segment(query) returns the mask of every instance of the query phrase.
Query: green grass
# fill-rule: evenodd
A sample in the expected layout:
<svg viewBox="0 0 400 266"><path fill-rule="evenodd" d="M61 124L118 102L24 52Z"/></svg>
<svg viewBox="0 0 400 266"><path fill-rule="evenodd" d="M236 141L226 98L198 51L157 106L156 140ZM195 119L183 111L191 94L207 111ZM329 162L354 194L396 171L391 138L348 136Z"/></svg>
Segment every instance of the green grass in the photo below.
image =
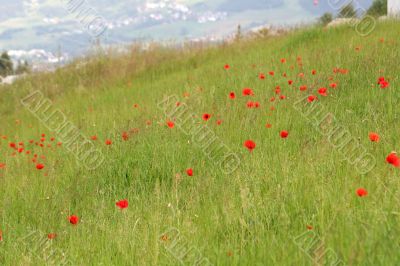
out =
<svg viewBox="0 0 400 266"><path fill-rule="evenodd" d="M400 263L399 246L399 170L385 162L386 155L400 148L398 106L400 102L399 86L400 56L397 22L390 21L379 24L370 36L361 37L350 27L330 29L315 28L297 31L275 38L249 40L217 47L190 47L180 51L156 47L142 53L133 47L131 54L123 57L95 56L83 65L78 62L50 74L38 74L0 89L1 136L8 136L0 141L0 162L7 166L0 170L0 229L3 233L3 240L0 244L0 265L33 265L60 264L60 253L73 265L179 265L179 260L168 252L176 253L177 247L194 248L214 265L332 265L327 252L334 254L346 265L395 265ZM53 108L58 109L88 138L95 134L99 139L93 142L105 159L100 167L90 171L63 146L55 147L60 138L21 104L21 99L37 89L51 100ZM166 126L167 117L156 105L170 95L176 95L197 121L188 128L208 128L241 160L238 169L225 175L214 159L210 159L196 143L198 139L181 131L178 124L172 129ZM333 146L333 137L341 138L338 134L322 135L312 121L313 117L322 117L316 111L306 118L295 107L296 102L311 94L318 95L319 108L337 120L325 120L323 126L339 125L376 160L376 166L366 174L360 173L348 158L353 155ZM293 240L303 233L312 234L316 244L306 251ZM9 142L23 142L30 155L24 153L13 155ZM46 134L46 145L51 142L52 148L43 148L30 144L29 140L39 141L42 133ZM35 153L43 156L44 169L39 171L31 161ZM248 139L254 140L257 145L253 152L248 152L242 144ZM381 75L391 82L388 88L380 89L376 82ZM114 204L121 199L129 199L129 207L121 211ZM70 225L67 217L72 214L78 215L81 220L77 226ZM382 139L373 144L368 137L369 132L377 132ZM368 196L360 198L354 193L360 186L368 190ZM253 88L255 96L243 97L241 92L244 87ZM247 100L260 101L260 108L247 109ZM278 84L286 98L280 101L274 90ZM180 242L175 248L171 245L177 238L171 228L179 230ZM328 86L328 97L319 96L316 90ZM288 139L280 139L280 130L289 130ZM208 122L200 120L203 113L213 114ZM333 73L334 68L348 69L348 74ZM121 135L125 131L130 133L129 141L123 141ZM47 240L47 233L57 233L56 240ZM186 168L194 168L193 177L186 176ZM193 265L195 260L185 257L185 265ZM231 100L228 96L231 91L236 92L236 100ZM308 85L308 92L299 91L300 85ZM266 73L266 80L257 79L260 72ZM110 147L104 144L106 138L114 141ZM328 85L337 81L338 87L332 90ZM291 87L287 83L288 78L295 82ZM232 66L228 71L222 67L226 64ZM302 66L298 65L297 57L301 57ZM282 65L280 58L286 58L287 62ZM312 68L318 71L316 75L311 75ZM273 69L275 77L267 75ZM309 104L301 109L307 111Z"/></svg>

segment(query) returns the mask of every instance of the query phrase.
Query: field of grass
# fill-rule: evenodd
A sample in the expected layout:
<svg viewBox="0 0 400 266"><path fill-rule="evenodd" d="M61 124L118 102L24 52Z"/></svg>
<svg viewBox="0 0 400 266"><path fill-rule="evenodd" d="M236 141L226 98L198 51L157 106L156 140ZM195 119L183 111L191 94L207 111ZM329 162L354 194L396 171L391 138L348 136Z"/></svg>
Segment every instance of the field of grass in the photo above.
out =
<svg viewBox="0 0 400 266"><path fill-rule="evenodd" d="M388 21L378 25L369 37L361 37L350 27L330 29L314 28L296 31L279 37L247 40L232 44L206 48L199 46L173 50L155 46L143 53L133 46L130 55L113 57L100 55L85 62L76 62L53 73L38 74L19 81L12 86L0 87L0 196L0 265L329 265L399 265L400 182L399 169L386 162L387 155L400 149L399 131L400 75L399 23ZM57 109L74 129L68 134L49 113ZM128 199L129 208L120 209L115 202ZM251 152L243 144L249 139L257 146ZM389 85L382 89L377 81L383 76ZM243 88L251 88L255 95L242 96ZM379 142L369 140L371 131L380 136ZM76 226L69 222L71 214L80 218ZM361 197L356 193L360 187L369 193ZM327 97L317 92L323 87L327 88ZM203 114L211 114L209 121L202 120ZM318 96L314 102L307 101L310 95ZM281 131L289 132L286 138L280 137ZM76 139L72 137L74 131L82 135ZM192 177L187 174L188 168L193 170ZM82 159L85 152L90 156Z"/></svg>

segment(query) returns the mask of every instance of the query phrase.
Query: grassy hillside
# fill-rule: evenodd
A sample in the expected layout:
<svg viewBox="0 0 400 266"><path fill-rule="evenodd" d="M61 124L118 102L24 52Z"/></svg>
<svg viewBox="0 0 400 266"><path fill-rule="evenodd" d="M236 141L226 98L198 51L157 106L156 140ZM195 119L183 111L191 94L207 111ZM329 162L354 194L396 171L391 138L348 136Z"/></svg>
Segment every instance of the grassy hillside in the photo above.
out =
<svg viewBox="0 0 400 266"><path fill-rule="evenodd" d="M99 56L86 62L78 62L52 73L37 75L0 89L0 183L0 239L0 265L7 265L153 265L311 265L395 265L399 263L399 171L396 156L388 164L386 158L393 151L399 150L399 91L400 55L397 22L386 22L378 25L371 35L362 38L350 27L331 29L308 29L273 38L250 40L218 47L190 47L180 50L152 47L148 52L140 52L134 46L130 55L115 57ZM115 202L128 199L129 207L121 210ZM251 152L243 143L250 139L257 145ZM382 76L389 85L382 89L377 81ZM242 96L243 88L251 88L254 95ZM75 214L80 221L74 226L69 220ZM203 118L204 114L212 115L206 122ZM193 170L192 177L187 174L188 168ZM309 103L312 95L318 98Z"/></svg>

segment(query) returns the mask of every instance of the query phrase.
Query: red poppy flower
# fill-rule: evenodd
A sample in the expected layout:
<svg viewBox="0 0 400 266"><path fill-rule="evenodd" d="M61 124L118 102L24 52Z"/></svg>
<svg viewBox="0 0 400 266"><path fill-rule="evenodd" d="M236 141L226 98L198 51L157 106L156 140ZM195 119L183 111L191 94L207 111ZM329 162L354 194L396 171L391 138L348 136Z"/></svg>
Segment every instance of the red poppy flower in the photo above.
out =
<svg viewBox="0 0 400 266"><path fill-rule="evenodd" d="M307 101L311 103L312 102L317 99L317 97L313 95L310 95L307 99Z"/></svg>
<svg viewBox="0 0 400 266"><path fill-rule="evenodd" d="M231 99L235 99L236 96L234 92L230 92L229 97Z"/></svg>
<svg viewBox="0 0 400 266"><path fill-rule="evenodd" d="M262 73L259 74L259 79L264 80L265 79L265 75Z"/></svg>
<svg viewBox="0 0 400 266"><path fill-rule="evenodd" d="M379 84L384 81L385 81L385 78L383 77L379 77L378 80L378 84Z"/></svg>
<svg viewBox="0 0 400 266"><path fill-rule="evenodd" d="M280 95L280 99L282 100L286 99L286 96L284 95Z"/></svg>
<svg viewBox="0 0 400 266"><path fill-rule="evenodd" d="M0 169L4 169L6 166L6 164L4 163L0 163Z"/></svg>
<svg viewBox="0 0 400 266"><path fill-rule="evenodd" d="M398 158L396 153L394 152L391 153L387 156L386 161L390 164L391 164L396 167L400 167L400 159Z"/></svg>
<svg viewBox="0 0 400 266"><path fill-rule="evenodd" d="M10 144L9 142L9 147L12 148L16 149L14 148L16 148L16 144L12 142Z"/></svg>
<svg viewBox="0 0 400 266"><path fill-rule="evenodd" d="M248 108L253 108L254 106L254 102L250 101L248 101L247 104L246 104Z"/></svg>
<svg viewBox="0 0 400 266"><path fill-rule="evenodd" d="M254 94L253 90L250 88L244 88L242 92L243 96L253 96Z"/></svg>
<svg viewBox="0 0 400 266"><path fill-rule="evenodd" d="M93 135L95 136L91 136L91 139L95 141L98 139L97 136Z"/></svg>
<svg viewBox="0 0 400 266"><path fill-rule="evenodd" d="M378 84L380 84L380 88L382 88L383 89L388 87L389 86L389 82L385 80L382 81Z"/></svg>
<svg viewBox="0 0 400 266"><path fill-rule="evenodd" d="M275 89L275 94L280 94L281 93L281 89L280 86L277 86Z"/></svg>
<svg viewBox="0 0 400 266"><path fill-rule="evenodd" d="M37 164L36 167L38 170L42 170L44 167L44 165L42 164Z"/></svg>
<svg viewBox="0 0 400 266"><path fill-rule="evenodd" d="M221 125L222 124L222 120L218 120L216 121L217 125Z"/></svg>
<svg viewBox="0 0 400 266"><path fill-rule="evenodd" d="M21 153L24 151L24 148L18 148L18 152Z"/></svg>
<svg viewBox="0 0 400 266"><path fill-rule="evenodd" d="M174 128L175 125L174 122L170 121L167 121L167 126L170 128Z"/></svg>
<svg viewBox="0 0 400 266"><path fill-rule="evenodd" d="M266 126L266 128L271 128L273 126L269 123L267 123Z"/></svg>
<svg viewBox="0 0 400 266"><path fill-rule="evenodd" d="M286 61L285 57L284 59L283 57L281 60L281 63L285 63Z"/></svg>
<svg viewBox="0 0 400 266"><path fill-rule="evenodd" d="M288 80L288 84L291 85L293 84L293 80Z"/></svg>
<svg viewBox="0 0 400 266"><path fill-rule="evenodd" d="M111 145L112 143L113 142L109 139L108 138L105 142L106 145Z"/></svg>
<svg viewBox="0 0 400 266"><path fill-rule="evenodd" d="M319 94L323 96L327 96L327 88L320 88L318 91Z"/></svg>
<svg viewBox="0 0 400 266"><path fill-rule="evenodd" d="M79 217L75 215L71 215L69 218L69 222L73 225L74 225L78 224L79 220Z"/></svg>
<svg viewBox="0 0 400 266"><path fill-rule="evenodd" d="M246 140L248 141L245 141L244 146L251 152L254 148L255 150L256 145L254 141L250 140Z"/></svg>
<svg viewBox="0 0 400 266"><path fill-rule="evenodd" d="M230 70L230 67L227 63L224 67L224 69L228 70L229 68Z"/></svg>
<svg viewBox="0 0 400 266"><path fill-rule="evenodd" d="M211 117L211 115L207 113L203 114L202 118L204 121L208 121Z"/></svg>
<svg viewBox="0 0 400 266"><path fill-rule="evenodd" d="M312 70L312 75L315 75L317 73L316 70Z"/></svg>
<svg viewBox="0 0 400 266"><path fill-rule="evenodd" d="M289 131L284 130L280 132L281 139L282 138L287 138L289 133L287 132Z"/></svg>
<svg viewBox="0 0 400 266"><path fill-rule="evenodd" d="M337 83L331 83L329 86L332 88L336 88L337 87Z"/></svg>
<svg viewBox="0 0 400 266"><path fill-rule="evenodd" d="M124 209L128 207L128 200L124 199L125 200L121 200L117 202L116 201L116 206L120 208L120 209Z"/></svg>
<svg viewBox="0 0 400 266"><path fill-rule="evenodd" d="M356 194L360 197L363 197L368 195L368 191L367 190L363 188L360 188L356 190Z"/></svg>
<svg viewBox="0 0 400 266"><path fill-rule="evenodd" d="M307 90L307 86L303 85L301 86L300 87L300 91L304 91Z"/></svg>
<svg viewBox="0 0 400 266"><path fill-rule="evenodd" d="M275 97L271 97L270 100L270 102L274 102L275 101Z"/></svg>
<svg viewBox="0 0 400 266"><path fill-rule="evenodd" d="M372 132L370 133L369 134L369 139L373 142L379 142L380 137L379 136L377 133L373 132Z"/></svg>
<svg viewBox="0 0 400 266"><path fill-rule="evenodd" d="M186 170L187 175L189 176L193 176L193 170L194 169L190 168Z"/></svg>
<svg viewBox="0 0 400 266"><path fill-rule="evenodd" d="M275 72L274 74L274 71L270 71L269 74L269 75L274 76Z"/></svg>
<svg viewBox="0 0 400 266"><path fill-rule="evenodd" d="M308 225L305 227L309 230L312 230L313 228L313 226L309 225Z"/></svg>
<svg viewBox="0 0 400 266"><path fill-rule="evenodd" d="M122 134L122 138L125 142L126 141L129 139L129 134L127 132L123 132Z"/></svg>
<svg viewBox="0 0 400 266"><path fill-rule="evenodd" d="M255 108L259 108L260 107L260 103L258 102L254 102L254 106Z"/></svg>
<svg viewBox="0 0 400 266"><path fill-rule="evenodd" d="M57 234L53 233L49 233L47 236L49 240L55 239L57 236Z"/></svg>

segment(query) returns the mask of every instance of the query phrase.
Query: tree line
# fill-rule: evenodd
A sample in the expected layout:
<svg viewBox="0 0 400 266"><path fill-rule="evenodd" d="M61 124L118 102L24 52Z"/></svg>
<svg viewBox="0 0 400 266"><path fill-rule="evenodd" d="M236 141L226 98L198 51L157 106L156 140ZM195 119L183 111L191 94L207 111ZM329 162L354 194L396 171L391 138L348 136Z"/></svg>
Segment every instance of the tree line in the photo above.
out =
<svg viewBox="0 0 400 266"><path fill-rule="evenodd" d="M4 51L0 56L0 76L4 77L10 75L16 75L25 73L30 72L30 67L27 61L19 61L16 67L14 67L14 64L9 55L8 52Z"/></svg>
<svg viewBox="0 0 400 266"><path fill-rule="evenodd" d="M372 16L374 17L378 17L387 15L387 0L375 0L369 9L367 10L366 15ZM352 3L352 1L350 1L350 3L341 8L337 16L337 18L356 18L358 15ZM330 23L334 18L333 14L328 12L326 13L325 13L320 17L319 21L322 25L326 25Z"/></svg>

